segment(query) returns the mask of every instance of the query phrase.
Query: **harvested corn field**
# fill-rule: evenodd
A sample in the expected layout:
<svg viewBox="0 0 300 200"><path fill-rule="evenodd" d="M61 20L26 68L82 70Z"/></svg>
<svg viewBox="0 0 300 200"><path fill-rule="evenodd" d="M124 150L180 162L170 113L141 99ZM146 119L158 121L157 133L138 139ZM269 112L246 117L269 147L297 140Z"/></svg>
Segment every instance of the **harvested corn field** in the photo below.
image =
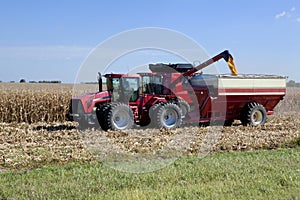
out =
<svg viewBox="0 0 300 200"><path fill-rule="evenodd" d="M106 132L102 131L90 130L84 132L80 132L75 128L76 123L71 122L57 123L36 123L32 124L24 123L0 123L0 165L4 168L14 168L33 167L56 162L63 163L71 161L77 161L84 162L94 160L86 145L90 147L94 144L103 144L97 149L104 153L107 151L126 152L132 155L137 154L145 154L149 153L154 154L162 152L165 150L181 155L197 155L209 144L211 149L205 149L205 151L225 151L242 150L273 149L280 148L285 143L300 137L299 131L300 127L299 115L272 116L268 123L261 127L245 127L237 124L231 127L224 127L215 129L212 127L185 127L170 131L148 129L144 130L138 129L129 130L121 132L113 131ZM214 138L208 138L209 135ZM106 144L110 144L109 148Z"/></svg>
<svg viewBox="0 0 300 200"><path fill-rule="evenodd" d="M72 85L56 84L23 84L1 83L0 101L1 103L0 122L0 169L34 168L53 163L63 163L72 161L89 162L95 160L89 148L97 145L98 150L105 154L107 151L124 152L131 155L146 154L158 154L165 151L174 153L178 155L199 155L204 151L208 152L242 150L271 149L280 148L286 143L294 140L299 142L300 120L300 90L296 88L289 88L285 100L280 103L276 109L276 116L269 116L267 123L261 127L243 126L237 120L232 127L200 127L188 126L174 130L135 129L123 131L110 131L106 132L98 130L77 131L75 122L65 122L65 115L68 110L69 99L72 95ZM97 90L97 85L85 85L82 89L82 93Z"/></svg>

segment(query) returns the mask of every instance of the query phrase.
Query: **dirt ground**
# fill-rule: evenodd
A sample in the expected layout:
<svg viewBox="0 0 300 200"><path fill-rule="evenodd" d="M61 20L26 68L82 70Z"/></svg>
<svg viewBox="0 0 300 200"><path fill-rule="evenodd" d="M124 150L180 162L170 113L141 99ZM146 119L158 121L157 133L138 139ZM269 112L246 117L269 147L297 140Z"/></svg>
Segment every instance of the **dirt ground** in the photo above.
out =
<svg viewBox="0 0 300 200"><path fill-rule="evenodd" d="M300 114L286 114L268 117L268 121L265 125L260 127L244 126L240 125L238 121L231 127L210 126L206 127L187 126L173 130L141 129L135 129L123 131L110 131L106 132L94 129L83 131L78 131L74 122L56 123L36 123L32 124L24 123L0 123L0 168L4 169L33 168L54 163L64 163L72 161L87 162L95 160L94 152L97 150L97 155L103 155L114 152L120 152L127 154L143 155L150 154L166 153L172 156L209 154L213 152L242 150L273 149L280 148L282 144L296 138L300 137Z"/></svg>

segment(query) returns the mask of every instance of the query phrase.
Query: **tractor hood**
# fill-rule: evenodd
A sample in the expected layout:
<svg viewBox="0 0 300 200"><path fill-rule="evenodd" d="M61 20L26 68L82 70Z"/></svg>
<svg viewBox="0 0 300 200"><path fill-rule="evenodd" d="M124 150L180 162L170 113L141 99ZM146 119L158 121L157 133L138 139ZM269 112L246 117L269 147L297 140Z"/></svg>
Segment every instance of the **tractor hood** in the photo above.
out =
<svg viewBox="0 0 300 200"><path fill-rule="evenodd" d="M108 91L101 91L103 92L91 93L86 94L76 97L72 98L72 105L75 104L81 103L82 105L83 111L86 113L91 113L96 105L100 103L109 102L111 98L111 97Z"/></svg>

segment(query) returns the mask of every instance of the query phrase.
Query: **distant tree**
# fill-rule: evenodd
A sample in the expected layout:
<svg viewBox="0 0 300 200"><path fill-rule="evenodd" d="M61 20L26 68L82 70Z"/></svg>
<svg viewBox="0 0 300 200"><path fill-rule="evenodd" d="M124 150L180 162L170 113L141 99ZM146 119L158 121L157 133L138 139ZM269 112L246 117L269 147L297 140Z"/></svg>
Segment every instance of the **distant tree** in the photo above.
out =
<svg viewBox="0 0 300 200"><path fill-rule="evenodd" d="M289 80L286 85L288 87L300 87L300 82L297 82L293 80Z"/></svg>
<svg viewBox="0 0 300 200"><path fill-rule="evenodd" d="M26 83L26 80L25 79L21 79L20 82L21 83Z"/></svg>
<svg viewBox="0 0 300 200"><path fill-rule="evenodd" d="M62 82L58 80L54 80L49 83L60 83Z"/></svg>
<svg viewBox="0 0 300 200"><path fill-rule="evenodd" d="M57 80L48 81L46 80L41 80L43 81L38 81L38 83L61 83L61 81Z"/></svg>
<svg viewBox="0 0 300 200"><path fill-rule="evenodd" d="M83 84L98 84L98 82L80 82Z"/></svg>
<svg viewBox="0 0 300 200"><path fill-rule="evenodd" d="M287 82L287 87L295 87L296 86L296 82L293 80L289 80L289 82Z"/></svg>
<svg viewBox="0 0 300 200"><path fill-rule="evenodd" d="M29 83L38 83L35 81L29 81Z"/></svg>

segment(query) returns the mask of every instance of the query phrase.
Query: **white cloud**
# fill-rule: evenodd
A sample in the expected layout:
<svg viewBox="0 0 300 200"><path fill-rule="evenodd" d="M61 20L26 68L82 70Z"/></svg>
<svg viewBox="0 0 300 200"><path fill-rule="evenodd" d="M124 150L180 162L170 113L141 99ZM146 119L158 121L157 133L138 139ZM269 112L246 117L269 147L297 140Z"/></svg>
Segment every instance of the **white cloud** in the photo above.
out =
<svg viewBox="0 0 300 200"><path fill-rule="evenodd" d="M287 11L283 11L275 15L275 19L277 20L284 17L284 18L294 21L300 22L300 18L298 17L297 19L295 15L298 14L294 11L296 11L296 7L294 6L293 6Z"/></svg>
<svg viewBox="0 0 300 200"><path fill-rule="evenodd" d="M278 19L285 16L287 13L284 11L280 13L275 16L275 19Z"/></svg>
<svg viewBox="0 0 300 200"><path fill-rule="evenodd" d="M296 9L296 7L294 6L289 10L292 12L294 12Z"/></svg>

